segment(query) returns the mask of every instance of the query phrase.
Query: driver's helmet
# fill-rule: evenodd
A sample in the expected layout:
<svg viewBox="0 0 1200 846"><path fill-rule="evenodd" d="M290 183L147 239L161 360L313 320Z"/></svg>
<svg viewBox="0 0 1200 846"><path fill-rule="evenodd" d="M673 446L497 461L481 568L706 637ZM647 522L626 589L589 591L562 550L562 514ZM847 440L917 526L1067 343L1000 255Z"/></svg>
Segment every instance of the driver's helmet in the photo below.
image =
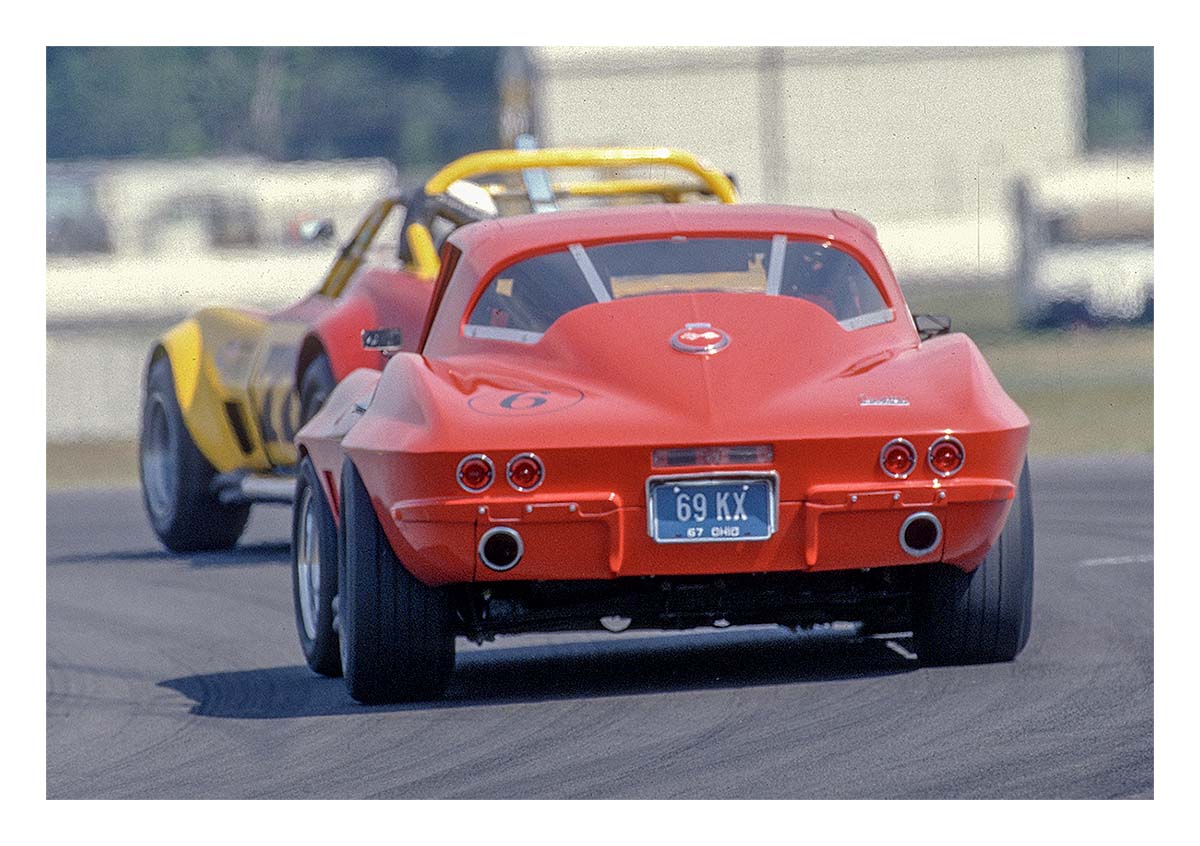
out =
<svg viewBox="0 0 1200 846"><path fill-rule="evenodd" d="M837 251L827 242L793 242L789 247L786 268L787 286L784 293L813 302L836 316L836 292L839 282L840 272ZM795 260L792 253L795 249Z"/></svg>

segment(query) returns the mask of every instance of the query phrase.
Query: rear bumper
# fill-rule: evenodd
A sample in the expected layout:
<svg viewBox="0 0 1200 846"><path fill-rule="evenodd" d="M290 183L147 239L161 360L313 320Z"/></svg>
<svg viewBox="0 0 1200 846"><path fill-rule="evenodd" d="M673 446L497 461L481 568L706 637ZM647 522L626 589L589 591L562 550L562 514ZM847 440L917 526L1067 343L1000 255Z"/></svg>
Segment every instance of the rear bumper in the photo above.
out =
<svg viewBox="0 0 1200 846"><path fill-rule="evenodd" d="M378 513L399 557L416 577L430 584L543 580L597 580L644 576L702 576L793 571L808 572L861 569L943 561L969 572L977 566L1000 534L1014 493L1013 483L1003 480L956 477L950 480L899 482L883 487L877 484L813 486L802 500L779 502L776 533L765 541L660 544L649 536L644 504L625 504L615 493L589 493L502 498L407 501L394 504ZM484 566L476 552L482 534L501 525L520 534L525 552L517 565L501 573ZM933 514L943 526L941 541L926 554L916 558L903 550L898 537L905 519L918 511Z"/></svg>

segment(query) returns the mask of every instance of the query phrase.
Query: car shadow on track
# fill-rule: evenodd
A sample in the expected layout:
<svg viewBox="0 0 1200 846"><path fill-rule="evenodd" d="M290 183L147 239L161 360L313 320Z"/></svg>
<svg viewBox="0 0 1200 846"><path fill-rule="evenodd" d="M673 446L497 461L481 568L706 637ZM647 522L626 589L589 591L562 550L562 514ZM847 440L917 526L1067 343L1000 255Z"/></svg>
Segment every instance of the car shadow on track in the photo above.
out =
<svg viewBox="0 0 1200 846"><path fill-rule="evenodd" d="M195 675L159 682L193 700L191 714L238 719L270 719L474 707L567 699L654 694L683 691L836 681L895 675L916 669L916 663L888 649L878 640L796 635L781 629L642 637L485 649L461 648L447 695L437 701L368 707L351 700L341 680L318 677L302 665Z"/></svg>
<svg viewBox="0 0 1200 846"><path fill-rule="evenodd" d="M48 556L47 565L124 562L158 561L182 563L192 567L202 567L249 566L267 564L288 564L291 546L286 542L264 542L239 546L227 551L180 554L161 549L146 549L131 551L88 552L54 556Z"/></svg>

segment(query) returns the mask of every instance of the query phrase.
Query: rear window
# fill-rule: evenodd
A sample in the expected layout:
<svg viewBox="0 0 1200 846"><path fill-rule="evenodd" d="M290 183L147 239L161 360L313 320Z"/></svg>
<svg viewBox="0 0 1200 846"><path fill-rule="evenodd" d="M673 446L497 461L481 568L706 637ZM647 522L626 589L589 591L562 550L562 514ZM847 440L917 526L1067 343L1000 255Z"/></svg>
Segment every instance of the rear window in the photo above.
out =
<svg viewBox="0 0 1200 846"><path fill-rule="evenodd" d="M679 236L665 239L620 242L584 248L579 244L517 262L496 274L472 310L465 329L468 336L535 343L555 321L572 310L594 303L641 296L697 292L719 292L798 297L820 306L849 330L892 320L892 313L872 279L855 258L827 241L789 240L785 235L768 238L691 238Z"/></svg>

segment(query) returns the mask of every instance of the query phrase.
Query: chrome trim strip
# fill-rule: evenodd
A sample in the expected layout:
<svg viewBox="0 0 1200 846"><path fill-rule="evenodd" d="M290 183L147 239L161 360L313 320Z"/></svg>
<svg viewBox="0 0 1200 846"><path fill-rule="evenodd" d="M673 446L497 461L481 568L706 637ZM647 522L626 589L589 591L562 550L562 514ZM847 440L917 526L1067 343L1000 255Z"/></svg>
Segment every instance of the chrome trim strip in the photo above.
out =
<svg viewBox="0 0 1200 846"><path fill-rule="evenodd" d="M467 324L464 328L464 336L478 338L507 341L531 345L539 342L543 338L543 333L539 333L503 327L484 326L471 324Z"/></svg>
<svg viewBox="0 0 1200 846"><path fill-rule="evenodd" d="M504 572L512 569L522 560L524 552L523 540L518 532L508 527L501 526L490 529L482 535L477 546L477 553L481 562L490 569L497 572ZM510 534L517 542L517 554L512 563L506 566L497 566L489 562L482 553L486 541L496 534Z"/></svg>
<svg viewBox="0 0 1200 846"><path fill-rule="evenodd" d="M514 456L506 463L506 477L511 487L520 492L526 492L534 490L541 486L545 479L545 467L543 462L534 452L525 452ZM540 474L537 483L529 487L522 487L518 485L513 481L511 468L514 462L522 458L531 458L536 462L540 470Z"/></svg>
<svg viewBox="0 0 1200 846"><path fill-rule="evenodd" d="M779 295L781 286L785 256L788 240L786 235L777 234L772 237L770 254L768 260L768 271L766 289L767 295Z"/></svg>
<svg viewBox="0 0 1200 846"><path fill-rule="evenodd" d="M942 478L947 478L954 475L961 470L965 463L965 448L961 441L954 437L946 435L938 438L932 443L927 451L927 463L931 471L936 475ZM950 442L957 445L962 456L962 460L957 468L947 473L940 472L934 466L932 462L933 452L936 446L943 442Z"/></svg>
<svg viewBox="0 0 1200 846"><path fill-rule="evenodd" d="M927 511L912 513L902 524L899 534L899 542L901 547L906 553L915 558L921 557L930 553L940 545L943 535L942 525L935 515ZM932 521L937 531L934 542L927 547L921 550L914 549L907 544L904 538L907 528L918 519L928 519Z"/></svg>
<svg viewBox="0 0 1200 846"><path fill-rule="evenodd" d="M480 453L476 453L465 456L458 464L456 470L456 480L462 489L470 493L482 493L489 489L495 481L496 474L494 465L491 459L485 454ZM461 477L461 473L463 465L473 459L482 459L488 466L491 472L491 478L488 483L483 488L475 489L469 487L464 484Z"/></svg>
<svg viewBox="0 0 1200 846"><path fill-rule="evenodd" d="M905 438L899 437L887 442L881 449L879 455L879 465L883 472L889 477L895 479L905 479L915 470L918 464L917 457L918 453L913 444ZM910 449L913 459L912 466L909 471L901 475L894 474L887 470L884 461L885 454L890 446L897 443L904 444Z"/></svg>
<svg viewBox="0 0 1200 846"><path fill-rule="evenodd" d="M596 269L581 244L576 243L569 245L568 249L578 265L595 297L598 303L610 302L612 299Z"/></svg>
<svg viewBox="0 0 1200 846"><path fill-rule="evenodd" d="M778 530L779 493L779 478L778 471L717 471L697 473L657 475L646 478L645 489L648 535L658 543L751 542L769 540ZM765 481L770 483L769 496L768 533L767 538L736 538L658 539L654 530L656 522L653 488L659 485L676 482L689 483L694 486L707 484L711 485L742 481Z"/></svg>
<svg viewBox="0 0 1200 846"><path fill-rule="evenodd" d="M840 326L849 331L853 331L872 326L890 322L894 319L894 312L889 307L838 321Z"/></svg>

